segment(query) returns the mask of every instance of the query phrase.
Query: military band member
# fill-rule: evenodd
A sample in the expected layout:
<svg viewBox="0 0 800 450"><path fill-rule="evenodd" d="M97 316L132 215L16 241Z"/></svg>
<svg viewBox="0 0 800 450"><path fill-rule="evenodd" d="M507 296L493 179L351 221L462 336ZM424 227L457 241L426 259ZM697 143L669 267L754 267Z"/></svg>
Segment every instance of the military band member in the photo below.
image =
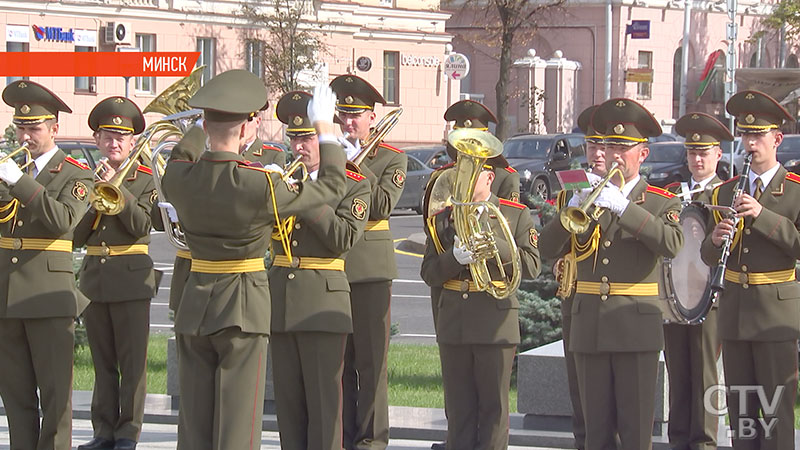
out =
<svg viewBox="0 0 800 450"><path fill-rule="evenodd" d="M756 392L755 388L745 392L729 391L727 402L731 427L734 434L732 441L735 449L781 449L794 448L794 408L797 384L797 341L800 336L800 289L795 278L795 264L800 255L800 176L786 171L776 158L776 150L784 138L779 128L784 121L794 121L793 117L771 97L758 91L742 91L732 96L725 109L737 119L737 130L742 133L743 147L753 156L744 194L733 199L738 181L738 176L717 187L712 194L713 204L733 207L741 219L735 227L732 219L715 214L716 225L702 244L703 261L716 268L724 237L734 235L725 275L725 288L719 300L719 334L721 338L725 381L728 386L759 386L764 392ZM771 412L758 398L763 396L778 403ZM766 426L758 426L761 420Z"/></svg>
<svg viewBox="0 0 800 450"><path fill-rule="evenodd" d="M662 320L657 282L660 257L674 257L682 246L683 238L679 223L679 200L666 190L649 186L639 175L639 167L649 153L647 138L661 135L661 129L654 117L642 106L632 100L618 98L606 101L592 114L591 125L605 137L606 148L604 156L607 168L614 162L618 163L625 180L623 189L614 184L607 185L593 203L603 210L597 221L592 220L587 231L575 237L579 245L587 248L578 254L576 289L571 312L570 349L574 354L586 430L586 450L614 448L613 431L618 431L622 449L650 448L653 422L658 355L663 346ZM544 228L549 240L542 240L542 255L552 258L566 254L572 237L559 220L552 220ZM568 205L577 206L593 189L580 190L570 200Z"/></svg>
<svg viewBox="0 0 800 450"><path fill-rule="evenodd" d="M151 222L150 211L157 197L150 169L129 160L135 141L134 135L140 134L145 128L144 116L136 105L125 97L110 97L97 104L89 115L89 124L101 155L109 159L101 162L106 170L99 174L101 182L110 182L121 176L125 177L119 187L124 199L122 210L117 215L104 215L91 207L76 228L73 242L76 247L88 246L79 274L81 290L91 301L83 315L95 371L95 379L91 412L95 438L89 443L79 446L79 450L134 449L141 431L146 391L146 361L149 326L150 301L154 294L155 280L152 261L148 254Z"/></svg>
<svg viewBox="0 0 800 450"><path fill-rule="evenodd" d="M561 303L562 323L562 333L564 353L567 372L567 379L572 409L572 428L576 449L583 450L585 446L585 427L575 364L574 354L570 349L570 333L572 320L571 313L574 296L574 286L571 293L563 298ZM583 110L577 120L578 126L585 137L587 162L591 168L591 172L599 177L603 177L606 173L605 160L605 150L604 137L591 126L591 116L597 108L597 104ZM566 207L572 196L572 191L566 190L560 190L556 199L556 207L559 212ZM552 228L545 228L542 232L541 237L544 241L549 240ZM555 264L560 264L561 260Z"/></svg>
<svg viewBox="0 0 800 450"><path fill-rule="evenodd" d="M401 151L380 142L363 160L359 170L370 182L372 191L368 219L364 235L347 255L346 272L350 283L353 332L348 338L343 379L344 402L343 407L343 446L347 449L386 449L389 435L388 407L387 358L390 327L390 305L392 280L397 274L393 242L388 219L402 192L406 176L407 156ZM370 127L375 117L374 104L386 102L371 84L357 76L343 75L331 81L331 87L337 95L338 121L349 142L348 159L353 159L362 141L370 134Z"/></svg>
<svg viewBox="0 0 800 450"><path fill-rule="evenodd" d="M11 447L15 449L66 450L71 448L71 407L74 331L74 321L88 302L76 288L72 264L72 232L85 211L92 174L87 167L64 154L54 143L59 129L58 112L72 112L63 101L45 87L27 80L17 80L8 85L2 93L3 101L14 108L13 118L18 142L27 143L33 162L24 173L11 158L0 165L0 262L0 391L8 421ZM40 425L39 404L43 413Z"/></svg>
<svg viewBox="0 0 800 450"><path fill-rule="evenodd" d="M360 239L367 221L371 188L367 178L354 171L346 170L347 186L345 196L336 202L309 209L294 217L291 227L291 254L287 255L279 241L273 241L274 261L269 273L273 309L271 343L278 422L282 449L342 449L342 397L341 384L346 338L353 330L350 308L349 284L344 269L345 258L349 249ZM277 104L277 118L288 125L286 132L293 152L305 164L311 179L316 179L319 168L319 144L316 132L307 115L307 106L312 96L304 92L291 92L284 95Z"/></svg>
<svg viewBox="0 0 800 450"><path fill-rule="evenodd" d="M283 167L286 163L286 154L281 148L268 144L264 144L257 134L262 119L261 112L268 109L269 103L266 103L260 110L252 113L247 122L247 136L244 140L245 142L242 154L246 160L254 162L257 161L265 166L273 164Z"/></svg>
<svg viewBox="0 0 800 450"><path fill-rule="evenodd" d="M204 127L211 148L195 162L171 159L163 179L164 191L179 215L191 251L192 265L176 316L175 329L179 352L180 408L178 431L178 449L260 449L267 347L271 309L267 276L263 259L273 226L281 219L341 198L344 190L344 155L333 134L334 95L322 85L309 108L309 115L323 143L320 155L320 175L315 183L286 184L278 174L251 165L239 154L248 115L266 102L267 94L261 79L244 70L230 70L208 81L189 102L190 106L204 110Z"/></svg>
<svg viewBox="0 0 800 450"><path fill-rule="evenodd" d="M721 348L717 327L717 304L716 302L702 323L694 325L668 323L664 325L665 357L668 371L670 404L668 433L671 447L678 450L715 449L719 417L706 409L704 401L705 392L718 384L717 362ZM674 131L684 137L687 156L687 163L692 179L684 185L687 191L684 196L682 183L674 183L665 187L685 201L693 201L707 203L711 202L711 189L722 182L716 174L718 162L722 155L720 141L732 141L733 137L728 129L716 119L704 113L688 113L675 122ZM704 266L702 270L709 270Z"/></svg>
<svg viewBox="0 0 800 450"><path fill-rule="evenodd" d="M468 265L475 261L471 252L462 246L456 237L451 217L451 207L434 214L421 269L422 279L430 286L443 286L439 301L439 311L437 327L437 341L439 345L448 428L446 444L447 449L505 449L508 444L508 396L512 367L516 346L520 341L518 314L519 303L515 293L502 300L476 290ZM535 278L540 272L538 237L528 208L519 203L499 198L490 191L497 167L485 165L478 177L472 201L488 201L496 205L508 222L519 249L523 278ZM509 247L496 221L489 218L503 261L510 261ZM493 276L498 277L496 266L490 265Z"/></svg>

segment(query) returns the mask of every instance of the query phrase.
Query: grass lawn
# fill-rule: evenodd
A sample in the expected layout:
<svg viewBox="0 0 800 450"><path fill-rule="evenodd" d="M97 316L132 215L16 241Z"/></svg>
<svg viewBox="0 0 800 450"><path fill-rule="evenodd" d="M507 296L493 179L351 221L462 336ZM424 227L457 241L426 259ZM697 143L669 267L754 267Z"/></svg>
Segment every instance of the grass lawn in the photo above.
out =
<svg viewBox="0 0 800 450"><path fill-rule="evenodd" d="M395 406L406 406L443 408L444 404L441 381L441 372L437 345L423 345L391 343L388 357L389 403ZM166 394L166 348L169 335L163 334L151 334L148 352L148 368L147 393ZM75 390L91 391L93 387L94 375L90 349L86 346L76 350L73 386ZM510 397L510 412L516 412L516 383L513 379Z"/></svg>

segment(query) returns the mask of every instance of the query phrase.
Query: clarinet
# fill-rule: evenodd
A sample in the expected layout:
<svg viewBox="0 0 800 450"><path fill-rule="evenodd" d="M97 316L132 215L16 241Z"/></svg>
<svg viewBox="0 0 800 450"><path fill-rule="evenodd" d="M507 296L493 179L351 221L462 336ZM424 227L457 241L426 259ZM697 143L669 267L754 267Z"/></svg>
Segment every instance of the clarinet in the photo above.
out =
<svg viewBox="0 0 800 450"><path fill-rule="evenodd" d="M723 243L722 252L718 261L710 287L711 295L716 295L724 290L724 278L728 259L733 239L731 236L726 236ZM744 191L749 180L749 175L753 153L748 153L745 157L743 166L739 181L733 196L731 207L733 207L733 203ZM739 216L734 219L734 231L741 219Z"/></svg>

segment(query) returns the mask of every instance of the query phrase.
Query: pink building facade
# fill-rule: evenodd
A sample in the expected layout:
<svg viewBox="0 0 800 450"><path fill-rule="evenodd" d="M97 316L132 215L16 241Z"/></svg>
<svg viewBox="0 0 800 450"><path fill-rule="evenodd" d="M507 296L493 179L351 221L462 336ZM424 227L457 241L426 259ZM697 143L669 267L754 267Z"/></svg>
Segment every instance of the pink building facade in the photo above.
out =
<svg viewBox="0 0 800 450"><path fill-rule="evenodd" d="M678 116L680 93L681 56L683 40L684 9L682 0L612 0L611 97L628 97L640 101L668 128ZM577 116L584 108L605 100L606 11L605 1L568 1L564 11L550 14L534 35L518 34L513 59L524 58L531 48L541 60L539 65L553 62L553 57L560 49L564 58L579 65L571 105L566 106L571 115L558 130L548 127L547 132L568 132L574 127ZM729 21L725 1L694 1L692 5L688 60L688 86L685 111L703 111L724 118L724 103L725 60L727 55L726 25ZM468 78L462 81L461 97L481 98L490 108L495 108L495 85L498 79L496 50L483 44L477 37L481 35L483 26L472 19L471 14L458 10L448 22L447 30L454 35L453 49L470 57L473 68ZM769 5L755 0L740 0L737 13L736 67L761 67L774 68L779 66L779 40L775 31L765 30L759 21L770 11ZM527 102L524 89L513 89L509 110L512 133L529 131L518 110ZM649 37L643 40L625 32L634 21L649 21ZM625 81L629 69L648 69L652 74L652 82ZM714 62L708 87L698 96L702 75L711 55L721 50ZM784 67L797 67L798 53L796 48L786 45ZM756 32L767 31L761 39L756 39ZM558 94L545 91L544 96L549 98ZM519 76L516 68L511 78Z"/></svg>
<svg viewBox="0 0 800 450"><path fill-rule="evenodd" d="M445 130L443 114L450 100L458 99L459 83L448 83L442 69L446 46L453 38L445 32L445 22L451 16L426 0L361 0L357 2L297 2L304 10L304 26L316 30L328 49L320 56L315 69L302 74L309 84L347 73L355 74L369 80L390 102L375 109L379 118L393 108L402 107L404 112L398 125L387 138L388 142L400 145L440 142ZM65 0L57 3L41 0L0 0L0 45L3 51L115 51L121 48L138 48L144 51L201 51L200 63L207 65L206 78L230 69L247 69L259 73L263 71L256 61L260 45L269 45L267 33L246 22L239 13L240 2L231 0ZM30 77L55 91L73 110L73 114L62 114L60 135L64 137L91 137L86 118L94 105L107 96L126 94L126 80L120 77ZM128 96L142 108L178 78L159 78L131 78L127 83ZM274 116L274 106L280 94L274 92L270 97L271 107L264 117L260 134L265 141L283 141L283 126ZM69 34L60 40L39 39L35 28L56 27ZM0 125L4 128L11 122L12 108L0 104ZM105 39L108 26L125 29L125 37ZM147 121L159 119L159 114L151 114ZM6 77L6 83L16 78Z"/></svg>

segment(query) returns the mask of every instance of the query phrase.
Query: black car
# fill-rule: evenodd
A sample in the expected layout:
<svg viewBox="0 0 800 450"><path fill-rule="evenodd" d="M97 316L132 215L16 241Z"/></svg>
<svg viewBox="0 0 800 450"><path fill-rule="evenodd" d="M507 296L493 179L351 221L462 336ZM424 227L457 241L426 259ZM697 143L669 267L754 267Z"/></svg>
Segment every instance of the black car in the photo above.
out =
<svg viewBox="0 0 800 450"><path fill-rule="evenodd" d="M451 162L449 155L447 154L445 145L438 144L434 145L427 145L408 147L402 149L405 153L414 157L431 169L436 169Z"/></svg>
<svg viewBox="0 0 800 450"><path fill-rule="evenodd" d="M528 193L538 196L546 200L561 188L555 172L572 168L586 168L585 140L583 134L557 134L539 135L527 134L514 136L506 140L503 145L504 149L503 154L511 166L519 172L521 184L520 189L523 198Z"/></svg>
<svg viewBox="0 0 800 450"><path fill-rule="evenodd" d="M648 156L642 164L640 168L640 173L645 177L647 182L652 185L662 187L674 182L681 182L688 181L691 176L687 163L687 153L683 143L675 141L663 141L649 144L650 151ZM717 169L717 175L723 180L728 178L728 162L724 160L720 160Z"/></svg>

